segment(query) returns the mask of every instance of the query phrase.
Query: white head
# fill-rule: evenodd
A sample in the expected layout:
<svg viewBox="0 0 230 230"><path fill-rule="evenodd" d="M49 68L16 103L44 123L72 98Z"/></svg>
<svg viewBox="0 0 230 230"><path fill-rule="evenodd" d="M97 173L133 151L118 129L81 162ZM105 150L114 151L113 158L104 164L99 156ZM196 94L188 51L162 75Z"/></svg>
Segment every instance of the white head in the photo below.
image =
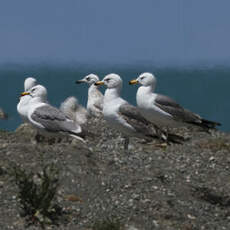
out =
<svg viewBox="0 0 230 230"><path fill-rule="evenodd" d="M84 79L78 80L77 79L76 84L85 83L89 84L90 85L91 85L99 81L99 77L96 75L91 73L91 74L88 75L83 78Z"/></svg>
<svg viewBox="0 0 230 230"><path fill-rule="evenodd" d="M33 87L29 90L21 94L21 96L29 95L32 97L30 98L39 99L39 101L46 102L47 100L47 91L45 87L41 85L37 85Z"/></svg>
<svg viewBox="0 0 230 230"><path fill-rule="evenodd" d="M154 91L156 84L156 80L155 76L151 73L146 72L141 74L140 74L138 78L134 80L131 80L129 83L130 85L135 84L139 84L137 83L141 84L141 85L146 87L151 86L151 87Z"/></svg>
<svg viewBox="0 0 230 230"><path fill-rule="evenodd" d="M150 85L155 86L156 84L156 80L155 76L151 73L145 72L147 73L143 73L135 80L139 81L137 82L144 86L148 86Z"/></svg>
<svg viewBox="0 0 230 230"><path fill-rule="evenodd" d="M107 75L106 75L103 80L96 83L94 84L99 85L106 85L108 89L115 88L120 89L122 88L122 84L123 82L120 76L116 74L112 73Z"/></svg>
<svg viewBox="0 0 230 230"><path fill-rule="evenodd" d="M25 79L24 84L24 90L27 91L36 85L37 85L37 80L35 78L29 77Z"/></svg>

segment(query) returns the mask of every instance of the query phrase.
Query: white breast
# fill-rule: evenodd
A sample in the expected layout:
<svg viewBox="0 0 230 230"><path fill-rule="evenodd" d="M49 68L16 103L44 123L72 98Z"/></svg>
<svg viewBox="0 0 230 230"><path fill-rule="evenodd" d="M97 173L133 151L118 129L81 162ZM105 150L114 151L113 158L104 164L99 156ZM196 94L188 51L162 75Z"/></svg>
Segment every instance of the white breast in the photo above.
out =
<svg viewBox="0 0 230 230"><path fill-rule="evenodd" d="M178 126L178 122L175 122L170 114L164 111L155 105L155 103L154 103L157 96L157 94L155 94L149 91L150 90L146 88L148 87L139 87L136 98L138 107L139 107L142 114L146 119L158 126L162 126L173 127Z"/></svg>
<svg viewBox="0 0 230 230"><path fill-rule="evenodd" d="M87 109L90 114L97 117L100 116L101 116L103 105L103 97L102 93L98 90L96 86L92 85L89 87L88 94Z"/></svg>
<svg viewBox="0 0 230 230"><path fill-rule="evenodd" d="M119 110L120 106L128 102L126 102L126 101L119 97L118 97L111 99L106 98L106 94L105 97L103 109L103 114L104 118L109 124L111 126L125 134L129 136L135 136L135 132L134 128L127 123L119 113Z"/></svg>
<svg viewBox="0 0 230 230"><path fill-rule="evenodd" d="M21 117L25 122L28 121L27 114L28 116L28 108L29 110L28 104L31 99L32 98L28 95L24 95L26 96L21 97L19 103L17 105L17 110Z"/></svg>

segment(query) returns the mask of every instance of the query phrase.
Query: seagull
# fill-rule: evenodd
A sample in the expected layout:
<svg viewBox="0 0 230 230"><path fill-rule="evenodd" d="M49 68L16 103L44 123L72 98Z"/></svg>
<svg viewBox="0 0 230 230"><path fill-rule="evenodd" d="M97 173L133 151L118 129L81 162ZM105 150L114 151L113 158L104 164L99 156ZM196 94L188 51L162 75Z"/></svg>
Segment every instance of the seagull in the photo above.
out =
<svg viewBox="0 0 230 230"><path fill-rule="evenodd" d="M45 87L41 85L36 85L29 90L21 94L22 97L29 96L30 100L29 99L26 105L27 117L28 122L32 124L36 128L40 131L47 134L47 133L55 135L56 134L67 134L76 138L84 142L84 135L81 126L67 117L65 114L58 109L52 106L47 103L47 91Z"/></svg>
<svg viewBox="0 0 230 230"><path fill-rule="evenodd" d="M77 123L81 125L85 124L87 121L89 116L88 112L83 106L79 104L78 99L75 97L71 96L71 97L66 98L64 102L61 103L60 108L61 111L72 120Z"/></svg>
<svg viewBox="0 0 230 230"><path fill-rule="evenodd" d="M29 77L25 79L24 84L24 90L27 91L29 90L36 85L37 85L37 80L36 79L32 77Z"/></svg>
<svg viewBox="0 0 230 230"><path fill-rule="evenodd" d="M127 150L129 142L129 137L135 137L143 139L150 141L154 139L152 138L157 138L156 134L152 130L153 127L151 123L146 120L140 113L138 108L130 104L119 96L122 88L122 80L120 76L116 74L112 73L105 76L103 80L95 83L97 85L106 85L107 87L104 97L103 115L105 120L107 121L109 125L124 134L125 138L124 149Z"/></svg>
<svg viewBox="0 0 230 230"><path fill-rule="evenodd" d="M155 125L162 130L163 127L169 128L172 127L179 127L189 125L195 125L201 127L206 130L209 129L213 129L217 126L221 125L220 123L211 121L204 119L199 115L192 112L186 109L185 109L172 99L167 96L154 93L155 88L156 84L156 80L155 76L151 73L142 73L138 78L129 82L129 84L141 84L137 91L136 97L137 105L140 109L141 113L147 120L151 122Z"/></svg>
<svg viewBox="0 0 230 230"><path fill-rule="evenodd" d="M17 110L23 121L28 122L27 115L27 106L26 106L28 102L31 98L29 95L25 95L25 96L19 98L19 101L17 105ZM36 79L32 77L29 77L25 79L24 84L24 90L25 92L30 90L30 89L36 85L37 85L37 81Z"/></svg>
<svg viewBox="0 0 230 230"><path fill-rule="evenodd" d="M103 95L99 90L97 85L94 83L99 81L99 77L97 75L93 74L90 74L83 78L84 79L78 80L77 79L76 84L85 83L86 83L89 85L88 94L87 109L90 115L97 117L101 117L102 116L103 104Z"/></svg>

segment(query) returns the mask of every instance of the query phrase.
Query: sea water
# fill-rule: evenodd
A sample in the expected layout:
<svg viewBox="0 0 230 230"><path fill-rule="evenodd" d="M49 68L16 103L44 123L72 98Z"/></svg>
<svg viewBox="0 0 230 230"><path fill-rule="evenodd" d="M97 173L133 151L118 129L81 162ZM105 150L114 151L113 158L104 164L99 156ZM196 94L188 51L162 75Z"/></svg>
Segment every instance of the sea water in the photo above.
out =
<svg viewBox="0 0 230 230"><path fill-rule="evenodd" d="M86 106L87 98L87 85L83 84L75 85L75 81L80 79L90 73L98 74L101 80L107 74L113 72L117 73L123 78L123 84L122 97L132 104L136 106L136 91L138 86L129 86L128 81L135 78L142 72L153 72L157 78L156 92L167 95L171 97L184 107L196 113L200 114L204 118L222 123L221 130L226 131L230 131L230 104L229 100L230 72L230 67L211 67L207 68L195 67L159 68L142 66L102 67L90 67L55 65L31 65L27 66L19 65L8 65L0 67L0 107L9 114L9 120L0 120L0 129L11 130L15 130L22 122L16 108L19 99L20 93L24 91L24 79L27 77L35 77L39 83L45 86L48 91L48 101L53 105L57 107L69 96L73 96L77 97L80 103ZM105 89L102 85L101 89L103 93Z"/></svg>

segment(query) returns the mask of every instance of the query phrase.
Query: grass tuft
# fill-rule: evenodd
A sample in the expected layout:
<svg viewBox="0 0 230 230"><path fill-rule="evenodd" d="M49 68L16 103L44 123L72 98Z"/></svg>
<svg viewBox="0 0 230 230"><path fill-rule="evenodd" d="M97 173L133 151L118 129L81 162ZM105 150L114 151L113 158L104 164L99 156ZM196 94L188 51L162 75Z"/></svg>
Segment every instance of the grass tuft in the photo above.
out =
<svg viewBox="0 0 230 230"><path fill-rule="evenodd" d="M43 167L42 171L37 173L30 172L26 172L26 170L19 166L14 163L11 167L11 173L16 184L18 188L18 192L17 196L19 200L21 211L21 216L25 217L27 221L28 225L33 224L39 224L43 227L47 224L56 224L59 218L62 213L62 209L57 203L56 197L57 193L57 189L59 185L59 170L55 164L49 164Z"/></svg>

